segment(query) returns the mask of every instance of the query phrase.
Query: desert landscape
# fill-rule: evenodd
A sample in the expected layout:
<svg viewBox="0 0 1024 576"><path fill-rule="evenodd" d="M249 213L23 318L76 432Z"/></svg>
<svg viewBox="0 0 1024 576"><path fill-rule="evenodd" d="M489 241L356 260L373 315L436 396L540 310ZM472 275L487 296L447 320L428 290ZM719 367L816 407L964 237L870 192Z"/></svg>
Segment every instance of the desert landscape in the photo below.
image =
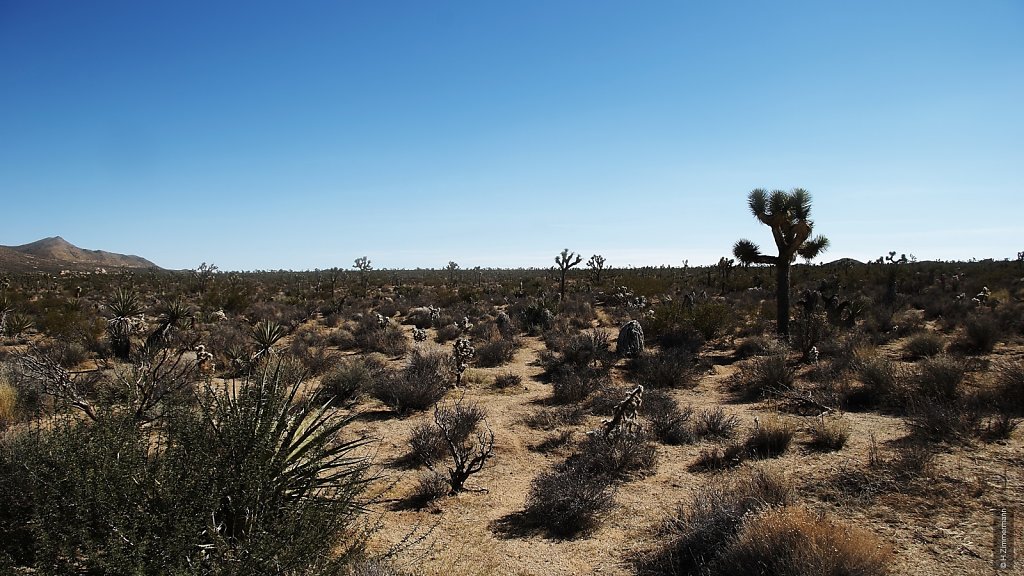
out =
<svg viewBox="0 0 1024 576"><path fill-rule="evenodd" d="M836 576L1020 574L1024 537L1024 162L1024 2L738 0L727 2L564 0L523 1L93 2L6 0L0 11L0 576Z"/></svg>
<svg viewBox="0 0 1024 576"><path fill-rule="evenodd" d="M789 335L778 333L777 265L743 265L744 243L712 267L616 269L595 253L588 261L565 249L550 269L514 270L376 270L370 258L360 258L346 271L224 273L208 263L187 272L148 267L82 271L93 263L3 275L0 383L2 549L0 560L13 573L670 574L960 574L989 572L997 556L994 510L1020 510L1022 489L1020 417L1024 414L1023 261L912 262L891 252L874 261L791 266Z"/></svg>

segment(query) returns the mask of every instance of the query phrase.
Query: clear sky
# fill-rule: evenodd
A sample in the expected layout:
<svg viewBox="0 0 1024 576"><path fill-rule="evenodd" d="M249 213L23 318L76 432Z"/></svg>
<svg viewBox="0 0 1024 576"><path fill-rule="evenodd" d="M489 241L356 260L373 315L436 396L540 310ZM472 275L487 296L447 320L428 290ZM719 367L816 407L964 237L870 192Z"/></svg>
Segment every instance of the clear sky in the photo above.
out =
<svg viewBox="0 0 1024 576"><path fill-rule="evenodd" d="M200 2L0 0L0 244L15 245L58 234L79 247L137 254L168 268L195 268L202 260L226 269L350 268L356 257L367 255L377 268L443 267L450 259L465 267L547 267L564 247L584 255L603 254L612 267L716 263L743 236L770 248L771 233L751 216L745 203L749 190L802 187L812 192L815 231L831 238L831 248L819 261L848 257L871 260L891 250L925 259L1014 258L1024 246L1024 7L1020 0L835 2L827 1L407 1Z"/></svg>

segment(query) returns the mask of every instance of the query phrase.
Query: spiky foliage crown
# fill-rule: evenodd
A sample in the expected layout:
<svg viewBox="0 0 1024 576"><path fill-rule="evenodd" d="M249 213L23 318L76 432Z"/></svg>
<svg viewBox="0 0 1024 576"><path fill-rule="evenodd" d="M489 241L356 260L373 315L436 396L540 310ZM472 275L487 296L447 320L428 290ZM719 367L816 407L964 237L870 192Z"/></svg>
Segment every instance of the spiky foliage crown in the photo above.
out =
<svg viewBox="0 0 1024 576"><path fill-rule="evenodd" d="M828 247L828 239L820 235L812 239L810 237L814 223L810 220L811 196L805 189L796 188L790 191L775 190L770 193L763 189L755 189L748 195L748 205L753 215L761 222L771 228L779 252L778 256L763 255L759 246L750 240L742 239L736 242L733 249L734 256L744 264L758 263L775 264L782 262L789 263L798 255L809 260L815 258Z"/></svg>

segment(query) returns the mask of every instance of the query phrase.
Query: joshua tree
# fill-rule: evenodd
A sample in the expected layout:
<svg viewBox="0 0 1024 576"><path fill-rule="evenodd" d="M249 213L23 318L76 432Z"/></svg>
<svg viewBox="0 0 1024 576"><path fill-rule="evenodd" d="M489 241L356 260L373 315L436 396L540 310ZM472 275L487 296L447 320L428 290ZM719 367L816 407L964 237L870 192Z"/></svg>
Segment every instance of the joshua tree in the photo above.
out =
<svg viewBox="0 0 1024 576"><path fill-rule="evenodd" d="M192 271L192 275L199 293L201 294L205 292L218 268L215 264L208 264L204 261L198 268Z"/></svg>
<svg viewBox="0 0 1024 576"><path fill-rule="evenodd" d="M769 193L763 189L752 190L748 197L748 204L752 213L761 223L770 226L778 251L778 256L763 255L758 245L747 239L741 239L734 244L733 253L740 262L746 264L756 263L775 265L777 274L776 298L777 302L777 330L779 334L788 337L789 333L790 286L790 267L797 255L809 260L814 258L828 248L829 240L821 235L810 239L814 223L810 220L811 198L807 191L798 188L790 191L775 190Z"/></svg>
<svg viewBox="0 0 1024 576"><path fill-rule="evenodd" d="M562 251L561 256L556 256L555 261L559 267L560 273L560 287L559 291L560 301L564 300L565 290L565 284L566 272L571 268L579 264L582 260L581 256L571 252L567 248Z"/></svg>
<svg viewBox="0 0 1024 576"><path fill-rule="evenodd" d="M586 264L587 267L591 268L595 284L599 284L606 260L603 256L595 254L590 258Z"/></svg>
<svg viewBox="0 0 1024 576"><path fill-rule="evenodd" d="M454 284L456 271L460 268L459 264L453 261L450 261L445 268L446 271L448 271L449 282Z"/></svg>
<svg viewBox="0 0 1024 576"><path fill-rule="evenodd" d="M368 290L368 273L373 269L371 261L365 256L355 259L353 267L359 270L362 278L364 291Z"/></svg>

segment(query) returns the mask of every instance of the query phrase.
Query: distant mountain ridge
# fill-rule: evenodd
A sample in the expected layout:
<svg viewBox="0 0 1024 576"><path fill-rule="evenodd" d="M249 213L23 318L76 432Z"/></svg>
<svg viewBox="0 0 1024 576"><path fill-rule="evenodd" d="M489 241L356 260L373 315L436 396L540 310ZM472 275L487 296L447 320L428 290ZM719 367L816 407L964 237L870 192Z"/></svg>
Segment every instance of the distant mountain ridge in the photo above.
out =
<svg viewBox="0 0 1024 576"><path fill-rule="evenodd" d="M138 256L113 253L100 250L91 250L80 248L68 242L58 235L19 246L0 246L0 271L19 272L57 272L61 270L74 270L78 271L93 270L97 268L144 268L160 269L156 264Z"/></svg>

